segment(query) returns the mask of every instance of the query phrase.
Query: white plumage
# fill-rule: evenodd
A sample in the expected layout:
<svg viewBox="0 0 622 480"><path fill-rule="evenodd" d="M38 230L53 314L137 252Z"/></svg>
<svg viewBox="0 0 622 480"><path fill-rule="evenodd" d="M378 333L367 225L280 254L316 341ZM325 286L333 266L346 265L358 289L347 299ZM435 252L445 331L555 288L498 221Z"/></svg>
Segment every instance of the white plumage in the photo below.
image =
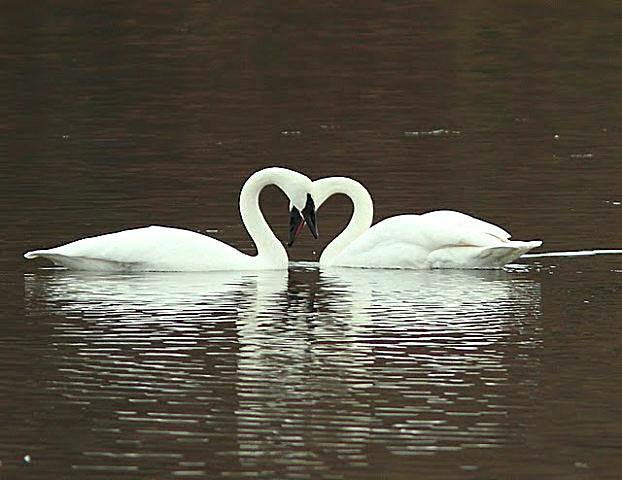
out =
<svg viewBox="0 0 622 480"><path fill-rule="evenodd" d="M159 226L150 226L81 239L52 249L31 251L23 255L28 259L43 257L55 263L72 269L106 271L184 271L235 270L244 269L251 257L220 241L196 232L182 229Z"/></svg>
<svg viewBox="0 0 622 480"><path fill-rule="evenodd" d="M372 226L373 212L373 203L370 195L360 183L346 177L330 177L314 181L313 189L318 208L331 195L341 193L350 197L354 205L354 213L346 229L327 246L320 257L320 266L340 266L370 268L397 268L412 269L445 268L482 269L499 268L532 249L541 245L542 241L512 241L509 233L497 226L462 213L453 211L436 211L418 215L400 215L386 219Z"/></svg>
<svg viewBox="0 0 622 480"><path fill-rule="evenodd" d="M30 251L24 255L27 260L40 257L71 269L105 271L199 271L287 269L288 257L286 250L267 224L259 207L259 194L265 186L273 184L280 188L289 198L292 205L299 209L303 209L312 185L310 178L294 171L277 167L270 167L255 173L245 182L240 194L240 212L244 223L257 248L257 256L247 255L220 241L199 233L182 229L158 226L145 227L81 239L55 248Z"/></svg>

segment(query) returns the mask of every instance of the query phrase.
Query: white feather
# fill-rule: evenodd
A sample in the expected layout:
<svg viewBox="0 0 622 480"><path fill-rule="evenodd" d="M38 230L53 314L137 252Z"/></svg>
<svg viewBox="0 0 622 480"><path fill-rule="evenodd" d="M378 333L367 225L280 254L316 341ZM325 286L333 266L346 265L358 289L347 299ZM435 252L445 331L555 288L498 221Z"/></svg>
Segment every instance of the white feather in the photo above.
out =
<svg viewBox="0 0 622 480"><path fill-rule="evenodd" d="M340 177L333 177L314 181L314 194L318 206L333 194L340 193L350 196L354 205L354 212L351 221L343 232L326 247L320 258L320 265L371 268L402 268L406 269L451 268L477 269L484 268L500 268L528 251L541 245L542 241L511 241L509 233L497 226L462 213L448 210L430 212L420 215L400 215L386 219L372 226L373 206L371 197L365 188L358 182Z"/></svg>
<svg viewBox="0 0 622 480"><path fill-rule="evenodd" d="M81 239L55 248L29 251L24 255L26 259L45 258L58 265L73 269L107 271L195 271L287 269L288 256L282 244L270 229L259 209L259 194L266 185L274 184L286 193L291 203L299 209L303 209L312 185L311 180L302 174L283 168L271 167L255 173L245 182L240 195L240 211L243 221L257 248L257 256L247 255L220 241L193 231L168 227L156 226L145 227Z"/></svg>

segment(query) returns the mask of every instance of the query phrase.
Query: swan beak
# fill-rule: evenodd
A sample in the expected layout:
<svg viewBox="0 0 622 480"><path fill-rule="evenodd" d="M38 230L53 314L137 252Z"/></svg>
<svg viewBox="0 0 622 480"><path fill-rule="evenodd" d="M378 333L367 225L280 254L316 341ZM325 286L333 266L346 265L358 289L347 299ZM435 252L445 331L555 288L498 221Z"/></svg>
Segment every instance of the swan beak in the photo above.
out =
<svg viewBox="0 0 622 480"><path fill-rule="evenodd" d="M306 222L314 238L318 239L318 231L316 219L315 206L311 195L307 194L307 201L305 206L301 212L295 207L293 207L290 213L289 240L286 246L290 247L293 246L296 238L303 228Z"/></svg>
<svg viewBox="0 0 622 480"><path fill-rule="evenodd" d="M297 236L300 232L304 226L305 221L296 207L292 207L290 214L289 233L289 239L287 245L288 247L292 247Z"/></svg>
<svg viewBox="0 0 622 480"><path fill-rule="evenodd" d="M314 238L317 239L319 234L318 231L316 219L316 213L314 203L312 199L309 194L307 203L305 207L302 211L303 218L307 225Z"/></svg>

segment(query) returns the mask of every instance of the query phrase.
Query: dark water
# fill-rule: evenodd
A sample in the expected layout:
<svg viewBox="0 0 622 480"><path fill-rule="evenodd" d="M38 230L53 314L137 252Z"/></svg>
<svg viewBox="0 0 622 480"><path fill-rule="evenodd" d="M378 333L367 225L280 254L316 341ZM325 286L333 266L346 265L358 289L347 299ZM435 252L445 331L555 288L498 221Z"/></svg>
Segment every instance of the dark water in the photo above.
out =
<svg viewBox="0 0 622 480"><path fill-rule="evenodd" d="M400 213L451 207L508 227L517 239L544 239L546 251L622 247L620 160L622 156L621 7L612 1L550 6L545 2L283 3L216 2L197 4L53 2L6 2L1 20L2 100L0 104L0 278L0 478L173 478L602 479L622 476L621 256L528 258L500 272L402 272L317 269L318 253L346 222L352 208L344 198L333 199L319 212L320 242L306 235L292 251L290 272L191 274L99 275L52 270L20 258L24 251L110 231L155 223L205 231L245 251L253 252L237 211L237 193L246 176L265 165L285 165L312 176L349 175L365 183L374 197L377 219ZM272 188L261 196L266 216L283 239L287 228L287 201Z"/></svg>

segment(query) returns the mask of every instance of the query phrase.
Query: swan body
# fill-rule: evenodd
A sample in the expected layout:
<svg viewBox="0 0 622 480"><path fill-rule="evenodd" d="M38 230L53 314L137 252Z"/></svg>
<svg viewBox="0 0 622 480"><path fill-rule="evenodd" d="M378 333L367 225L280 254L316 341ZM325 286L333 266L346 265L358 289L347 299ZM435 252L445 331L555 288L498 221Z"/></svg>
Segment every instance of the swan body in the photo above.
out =
<svg viewBox="0 0 622 480"><path fill-rule="evenodd" d="M24 254L27 259L39 257L47 258L57 264L73 269L107 271L191 271L234 270L247 269L250 263L255 263L257 269L268 268L247 255L218 240L196 232L183 229L160 226L149 226L81 239L49 250L37 250Z"/></svg>
<svg viewBox="0 0 622 480"><path fill-rule="evenodd" d="M288 265L288 254L266 222L259 207L259 194L266 185L277 185L288 197L293 207L303 210L313 183L309 178L295 171L277 167L270 167L252 174L242 188L239 202L242 219L257 248L257 256L247 255L220 241L199 233L183 229L158 226L145 227L81 239L52 249L30 251L24 255L26 259L45 258L54 263L71 269L105 271L206 271L286 269Z"/></svg>
<svg viewBox="0 0 622 480"><path fill-rule="evenodd" d="M313 187L317 208L332 195L341 193L350 197L355 209L348 225L323 251L320 258L320 266L338 266L368 268L427 269L436 268L485 269L500 268L532 249L541 245L542 241L512 241L509 233L497 226L459 212L445 210L429 212L419 215L402 215L391 217L371 226L373 215L373 204L370 194L359 182L345 177L331 177L314 181Z"/></svg>

